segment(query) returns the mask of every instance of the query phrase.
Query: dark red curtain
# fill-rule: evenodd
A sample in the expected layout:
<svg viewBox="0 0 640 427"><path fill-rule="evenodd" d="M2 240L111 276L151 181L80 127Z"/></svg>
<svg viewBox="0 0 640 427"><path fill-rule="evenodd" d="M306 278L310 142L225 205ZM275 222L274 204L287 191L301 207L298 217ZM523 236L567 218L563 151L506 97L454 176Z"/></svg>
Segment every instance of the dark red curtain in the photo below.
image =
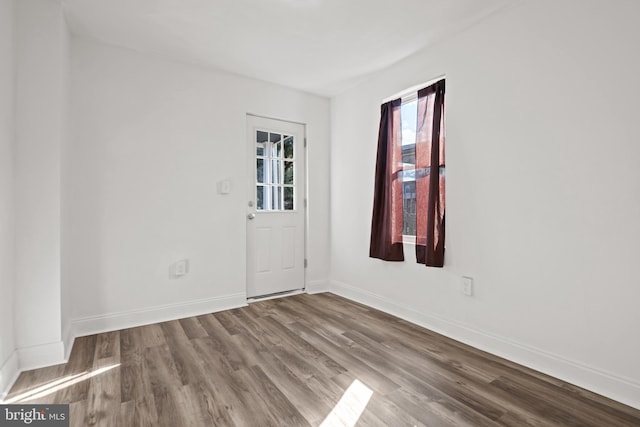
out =
<svg viewBox="0 0 640 427"><path fill-rule="evenodd" d="M445 81L441 80L426 88L422 89L418 92L418 109L416 143L416 183L417 211L416 252L417 262L434 267L442 267L444 263L445 223L445 142L444 111Z"/></svg>
<svg viewBox="0 0 640 427"><path fill-rule="evenodd" d="M375 178L375 184L370 246L370 257L390 261L404 261L402 237L403 221L402 181L400 172L402 171L401 126L400 110L401 106L401 99L397 99L382 105L379 133Z"/></svg>

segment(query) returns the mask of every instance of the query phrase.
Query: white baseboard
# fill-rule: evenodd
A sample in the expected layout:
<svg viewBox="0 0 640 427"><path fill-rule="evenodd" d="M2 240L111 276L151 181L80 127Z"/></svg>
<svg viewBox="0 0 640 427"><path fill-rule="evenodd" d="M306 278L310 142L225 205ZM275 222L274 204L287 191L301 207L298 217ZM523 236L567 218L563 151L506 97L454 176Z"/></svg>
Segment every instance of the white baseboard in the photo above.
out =
<svg viewBox="0 0 640 427"><path fill-rule="evenodd" d="M331 281L330 291L338 295L380 310L474 347L594 392L640 410L640 384L636 382L596 368L591 367L527 345L477 329L463 323L416 311L415 309L401 305L389 299L356 287L337 281Z"/></svg>
<svg viewBox="0 0 640 427"><path fill-rule="evenodd" d="M314 280L306 282L306 293L311 294L321 293L330 291L330 282L327 278L322 280Z"/></svg>
<svg viewBox="0 0 640 427"><path fill-rule="evenodd" d="M16 349L3 364L0 370L0 401L2 401L17 378L20 372L63 363L67 361L74 341L76 337L117 330L210 313L239 307L247 305L245 293L231 295L152 307L141 309L81 318L72 320L63 332L62 341Z"/></svg>
<svg viewBox="0 0 640 427"><path fill-rule="evenodd" d="M17 350L19 363L20 372L60 364L66 362L65 356L64 343L61 341L54 342L19 348Z"/></svg>
<svg viewBox="0 0 640 427"><path fill-rule="evenodd" d="M71 321L67 322L62 332L62 338L64 346L64 356L65 360L68 360L75 338L72 332L72 324Z"/></svg>
<svg viewBox="0 0 640 427"><path fill-rule="evenodd" d="M0 368L0 402L2 402L17 379L21 372L59 364L66 362L63 341L55 342L32 346L19 348L13 351L9 357Z"/></svg>
<svg viewBox="0 0 640 427"><path fill-rule="evenodd" d="M4 399L7 395L10 389L14 383L17 379L20 373L18 353L15 349L9 356L2 364L0 367L0 403L2 403Z"/></svg>
<svg viewBox="0 0 640 427"><path fill-rule="evenodd" d="M111 313L74 319L71 322L71 330L73 338L83 336L140 326L188 317L196 316L219 311L246 306L246 293L239 293L230 295L151 307L135 310Z"/></svg>

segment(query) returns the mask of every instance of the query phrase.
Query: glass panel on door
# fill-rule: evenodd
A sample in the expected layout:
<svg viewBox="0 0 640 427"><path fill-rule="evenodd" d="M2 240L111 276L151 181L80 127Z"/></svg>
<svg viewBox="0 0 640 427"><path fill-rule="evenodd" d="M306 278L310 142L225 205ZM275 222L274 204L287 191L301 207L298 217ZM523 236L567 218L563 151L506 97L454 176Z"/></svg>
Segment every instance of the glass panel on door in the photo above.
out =
<svg viewBox="0 0 640 427"><path fill-rule="evenodd" d="M295 211L295 179L294 136L262 130L257 130L255 133L256 155L256 209L262 211Z"/></svg>

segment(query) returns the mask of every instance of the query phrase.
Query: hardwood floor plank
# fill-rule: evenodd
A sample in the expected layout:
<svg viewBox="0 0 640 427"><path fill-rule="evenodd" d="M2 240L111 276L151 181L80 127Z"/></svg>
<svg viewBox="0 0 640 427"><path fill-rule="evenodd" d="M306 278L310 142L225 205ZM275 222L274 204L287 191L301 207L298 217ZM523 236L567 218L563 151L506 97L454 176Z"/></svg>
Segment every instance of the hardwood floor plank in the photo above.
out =
<svg viewBox="0 0 640 427"><path fill-rule="evenodd" d="M476 387L468 387L472 380L458 375L448 365L430 362L426 354L420 355L423 357L405 358L393 357L393 352L356 331L350 331L343 334L353 340L355 344L352 348L353 353L360 354L360 358L371 360L378 360L377 365L385 365L387 360L394 360L394 366L384 371L387 375L399 384L403 384L404 380L412 376L436 388L443 394L487 418L494 421L503 416L504 410L483 392L478 389L486 388L488 384L475 383Z"/></svg>
<svg viewBox="0 0 640 427"><path fill-rule="evenodd" d="M640 426L640 411L471 347L372 308L331 294L301 295L252 303L249 307L77 338L67 364L22 373L7 397L23 403L69 403L71 426L289 426L320 425L326 420L338 425L451 427L456 426L491 427L502 426L527 427L621 427ZM354 389L363 394L353 398Z"/></svg>
<svg viewBox="0 0 640 427"><path fill-rule="evenodd" d="M264 327L263 333L255 335L269 351L278 357L301 381L305 381L314 376L320 377L325 376L331 377L339 374L345 371L340 365L316 349L315 355L317 359L305 355L304 351L300 351L300 343L304 342L306 346L310 345L297 336L293 339L285 334L279 333L279 326L270 324L265 317L261 322ZM278 344L272 344L274 340L265 339L265 336L278 337ZM293 342L299 346L290 344ZM319 359L320 363L316 363Z"/></svg>
<svg viewBox="0 0 640 427"><path fill-rule="evenodd" d="M181 422L182 416L182 407L179 402L179 395L182 389L182 382L173 361L168 345L155 345L144 349L144 362L147 366L152 393L154 400L157 415L158 425L175 426Z"/></svg>
<svg viewBox="0 0 640 427"><path fill-rule="evenodd" d="M131 424L119 424L123 426L142 426L147 427L159 425L155 402L155 400L152 394L146 394L148 395L137 396L133 401L123 402L121 409L121 417L123 411L122 406L127 406L127 410L129 411L133 410L133 414L127 415L127 419L131 419Z"/></svg>
<svg viewBox="0 0 640 427"><path fill-rule="evenodd" d="M69 358L69 362L65 365L64 371L64 375L68 378L88 373L93 366L96 345L98 336L96 335L76 338ZM63 389L58 396L59 401L68 403L87 400L89 388L89 381L85 380L69 386Z"/></svg>
<svg viewBox="0 0 640 427"><path fill-rule="evenodd" d="M242 331L242 326L239 322L237 318L234 314L244 311L241 309L234 309L236 310L231 310L215 313L212 314L222 325L227 331L231 335L236 335Z"/></svg>
<svg viewBox="0 0 640 427"><path fill-rule="evenodd" d="M135 416L135 401L131 401L123 402L120 406L120 411L118 415L117 426L131 426L136 425Z"/></svg>
<svg viewBox="0 0 640 427"><path fill-rule="evenodd" d="M207 335L207 332L200 323L199 318L195 317L185 318L178 321L183 329L186 335L190 339L208 336Z"/></svg>
<svg viewBox="0 0 640 427"><path fill-rule="evenodd" d="M87 401L76 401L70 403L69 408L69 415L70 427L84 427L88 425L86 416L86 412L88 407ZM125 424L119 424L122 425L127 425Z"/></svg>
<svg viewBox="0 0 640 427"><path fill-rule="evenodd" d="M116 346L119 346L119 331L109 332L97 335L96 340L95 358L99 359L104 358L113 357L116 352Z"/></svg>
<svg viewBox="0 0 640 427"><path fill-rule="evenodd" d="M257 318L270 316L282 324L285 324L297 321L299 317L297 313L293 313L286 309L288 305L283 306L279 304L280 299L274 299L262 301L258 304L252 303L247 307L249 312L254 314Z"/></svg>
<svg viewBox="0 0 640 427"><path fill-rule="evenodd" d="M218 405L222 405L226 408L233 423L238 426L248 426L259 425L263 419L261 414L253 405L253 400L247 392L245 384L234 373L236 372L229 364L221 353L217 351L215 346L210 337L192 339L194 347L203 360L204 368L207 375L207 381L215 392L212 395ZM265 425L272 425L274 420L268 420Z"/></svg>
<svg viewBox="0 0 640 427"><path fill-rule="evenodd" d="M302 427L310 425L308 421L302 416L298 410L274 384L259 366L254 366L248 369L237 370L237 374L242 380L246 386L247 400L252 400L254 405L264 408L261 412L278 426L297 426Z"/></svg>
<svg viewBox="0 0 640 427"><path fill-rule="evenodd" d="M152 324L154 325L149 325L127 329L121 332L121 342L125 346L120 352L125 353L139 351L149 347L159 346L166 344L163 332L159 324Z"/></svg>
<svg viewBox="0 0 640 427"><path fill-rule="evenodd" d="M345 367L373 389L378 392L384 395L400 387L383 374L349 353L329 340L321 336L312 330L298 323L294 323L288 326L302 334L305 340L311 343L330 357Z"/></svg>
<svg viewBox="0 0 640 427"><path fill-rule="evenodd" d="M420 390L421 395L428 397L436 402L440 414L447 414L456 419L458 423L468 422L472 425L479 426L496 426L495 420L504 414L491 400L486 398L481 393L471 393L466 389L466 384L462 381L450 381L442 377L439 367L434 368L419 362L407 361L402 358L394 357L384 353L378 348L379 355L374 347L369 351L362 347L355 341L350 347L350 352L358 358L372 362L377 366L385 367L384 371L386 376L401 386L407 389ZM387 360L393 360L396 366L389 367ZM361 335L362 339L370 339Z"/></svg>
<svg viewBox="0 0 640 427"><path fill-rule="evenodd" d="M57 384L64 383L66 379L64 375L64 365L55 365L49 367L22 372L19 376L6 398L6 402L18 404L25 402L34 403L47 403L54 402L56 397L55 389Z"/></svg>
<svg viewBox="0 0 640 427"><path fill-rule="evenodd" d="M137 351L140 355L140 349L142 346L138 334L134 333L135 328L128 329L120 330L120 338L121 354L124 358L128 355ZM74 350L75 348L75 341L74 343ZM76 337L76 342L78 339Z"/></svg>
<svg viewBox="0 0 640 427"><path fill-rule="evenodd" d="M190 412L197 414L197 425L233 426L234 424L230 413L227 407L220 402L220 397L216 395L218 393L204 380L184 386L184 402Z"/></svg>
<svg viewBox="0 0 640 427"><path fill-rule="evenodd" d="M120 412L121 398L120 392L121 388L120 382L121 378L120 365L120 340L119 331L115 331L98 335L95 343L93 364L88 376L89 388L86 401L85 418L86 425L94 426L112 426L117 424Z"/></svg>
<svg viewBox="0 0 640 427"><path fill-rule="evenodd" d="M534 394L537 399L541 399L554 405L559 405L570 409L572 416L581 419L598 422L612 426L626 426L635 422L634 417L624 412L616 411L611 407L594 400L576 400L575 395L571 390L554 384L551 385L546 381L541 380L538 376L524 375L520 375L512 378L502 377L497 380L504 380L505 378L519 385L530 393Z"/></svg>
<svg viewBox="0 0 640 427"><path fill-rule="evenodd" d="M251 348L251 352L256 355L254 359L256 363L248 366L259 366L269 378L282 392L289 401L311 422L320 421L330 412L335 395L329 394L326 388L317 389L313 378L302 378L294 373L289 365L272 351L273 347L268 348L255 337L247 338L243 335L235 335L233 339L240 339L241 336L248 341L244 348Z"/></svg>
<svg viewBox="0 0 640 427"><path fill-rule="evenodd" d="M525 405L535 408L544 417L565 426L582 426L588 423L595 423L598 425L605 425L613 427L618 426L623 427L633 425L624 420L609 415L598 411L592 410L587 406L575 401L568 405L561 395L557 394L548 394L548 390L542 394L529 384L525 385L521 383L516 379L502 377L490 383L494 387L498 387L511 395L516 397Z"/></svg>
<svg viewBox="0 0 640 427"><path fill-rule="evenodd" d="M445 412L437 408L437 403L425 396L414 393L410 393L403 387L387 395L387 398L399 408L405 412L411 414L422 422L430 427L451 427L456 426L455 421L447 417Z"/></svg>
<svg viewBox="0 0 640 427"><path fill-rule="evenodd" d="M235 370L255 364L249 361L245 349L237 345L237 342L232 339L244 334L230 335L218 320L218 318L212 315L208 315L199 317L201 325L206 332L208 337L215 348L221 355L225 357L230 366Z"/></svg>
<svg viewBox="0 0 640 427"><path fill-rule="evenodd" d="M387 397L374 394L369 403L370 407L375 409L375 415L380 419L388 426L406 426L425 427L426 425L414 417L408 412L404 411L389 399ZM420 417L422 416L420 412Z"/></svg>
<svg viewBox="0 0 640 427"><path fill-rule="evenodd" d="M86 425L93 426L112 426L117 424L117 419L119 415L121 402L119 378L120 376L119 367L115 367L105 372L91 378L87 400L86 413L85 417ZM98 363L95 367L99 369L108 367L109 365L102 366Z"/></svg>
<svg viewBox="0 0 640 427"><path fill-rule="evenodd" d="M312 367L311 374L317 374L331 377L346 372L345 368L312 345L293 332L283 324L278 322L272 316L266 316L261 319L261 323L267 327L270 334L276 335L281 339L280 344L285 348L289 349L298 356L300 360L311 363Z"/></svg>
<svg viewBox="0 0 640 427"><path fill-rule="evenodd" d="M120 386L121 402L125 403L151 394L152 390L147 369L147 365L139 353L135 353L137 357L129 359L125 357L121 364L120 369L121 378L120 379Z"/></svg>
<svg viewBox="0 0 640 427"><path fill-rule="evenodd" d="M165 336L175 369L181 380L182 385L192 384L198 382L202 375L202 370L198 356L191 345L190 341L181 325L180 321L173 321L169 322L164 322L160 324Z"/></svg>
<svg viewBox="0 0 640 427"><path fill-rule="evenodd" d="M386 324L378 318L370 315L370 311L357 311L366 321L356 318L351 310L347 311L337 306L329 299L325 298L321 298L314 302L308 298L300 298L299 300L307 312L314 313L320 318L324 319L325 322L332 322L346 330L355 330L360 332L377 342L381 342L388 338ZM371 322L381 322L381 328L371 327Z"/></svg>
<svg viewBox="0 0 640 427"><path fill-rule="evenodd" d="M475 410L493 421L503 418L506 410L518 412L512 416L527 420L533 415L526 411L520 411L512 396L490 386L490 382L483 376L476 375L474 369L437 358L431 359L427 353L414 351L406 347L393 347L379 344L372 341L363 335L353 331L344 334L355 342L364 347L371 353L379 353L384 357L394 359L404 371L398 379L391 377L398 382L412 376L435 387L443 393L455 400ZM404 355L401 359L393 356L399 352ZM523 421L523 425L532 424L527 421Z"/></svg>

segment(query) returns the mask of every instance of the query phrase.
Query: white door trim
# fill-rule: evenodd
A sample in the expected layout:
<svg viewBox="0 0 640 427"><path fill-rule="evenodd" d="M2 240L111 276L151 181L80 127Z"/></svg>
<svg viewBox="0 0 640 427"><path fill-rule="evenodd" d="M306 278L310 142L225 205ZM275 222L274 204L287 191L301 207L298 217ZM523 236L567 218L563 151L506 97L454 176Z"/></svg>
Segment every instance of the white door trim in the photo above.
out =
<svg viewBox="0 0 640 427"><path fill-rule="evenodd" d="M255 296L250 295L249 284L253 278L249 277L250 271L249 266L250 258L249 231L250 223L247 219L246 249L247 253L245 268L247 275L247 301L254 301L279 297L306 292L307 284L308 225L309 214L307 207L308 187L309 189L308 176L307 135L307 127L306 123L246 112L246 124L247 162L248 168L247 173L248 183L247 188L246 215L256 212L256 206L249 206L249 201L255 199L256 183L255 177L256 163L256 147L251 128L251 119L253 118L282 123L284 125L294 125L302 127L297 133L301 139L296 143L298 148L294 153L296 164L302 164L303 173L299 175L303 182L296 181L295 197L296 201L295 211L302 217L302 256L303 260L302 275L302 287L290 290ZM259 215L267 215L279 213L264 211Z"/></svg>

